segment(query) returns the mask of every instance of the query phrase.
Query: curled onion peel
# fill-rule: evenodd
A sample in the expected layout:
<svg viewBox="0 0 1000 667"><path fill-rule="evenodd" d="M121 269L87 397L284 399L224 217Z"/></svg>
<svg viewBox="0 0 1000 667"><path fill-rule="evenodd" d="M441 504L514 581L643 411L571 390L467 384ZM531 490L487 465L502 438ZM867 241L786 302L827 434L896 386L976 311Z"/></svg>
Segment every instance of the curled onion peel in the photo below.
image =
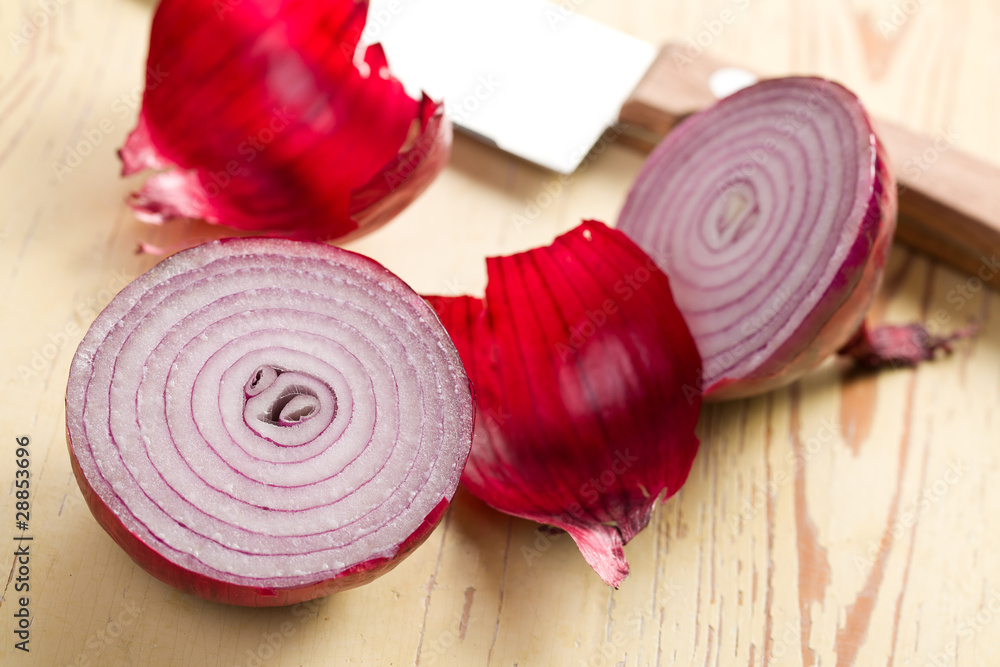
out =
<svg viewBox="0 0 1000 667"><path fill-rule="evenodd" d="M215 0L161 0L152 23L145 90L138 122L121 151L124 176L146 169L165 170L151 177L129 201L139 219L157 223L177 217L195 218L259 234L318 240L344 239L373 229L391 219L425 189L448 161L453 130L440 105L425 97L414 101L390 74L383 51L377 43L367 48L361 61L354 56L366 20L367 2L351 0L312 2L249 0L228 3Z"/></svg>
<svg viewBox="0 0 1000 667"><path fill-rule="evenodd" d="M462 482L475 495L502 512L566 529L588 562L607 584L617 587L629 572L622 546L647 525L657 498L672 496L684 483L699 445L694 430L701 409L701 396L683 391L698 382L700 362L694 342L672 299L667 278L645 254L623 234L592 220L561 236L549 247L487 260L488 283L485 298L427 296L452 336L476 388L478 411L473 447Z"/></svg>
<svg viewBox="0 0 1000 667"><path fill-rule="evenodd" d="M66 396L68 441L76 478L97 521L137 563L164 582L208 600L251 606L288 605L361 584L390 569L430 534L454 495L471 445L474 404L459 354L429 306L400 280L372 260L330 246L277 239L244 239L210 243L172 256L125 288L96 319L73 359Z"/></svg>
<svg viewBox="0 0 1000 667"><path fill-rule="evenodd" d="M793 381L841 348L858 331L880 281L890 248L897 212L895 184L883 149L858 98L838 84L818 78L794 77L765 81L745 89L686 119L658 146L645 163L621 213L618 226L658 261L670 279L676 302L691 329L705 366L701 385L707 399L726 399L759 393Z"/></svg>

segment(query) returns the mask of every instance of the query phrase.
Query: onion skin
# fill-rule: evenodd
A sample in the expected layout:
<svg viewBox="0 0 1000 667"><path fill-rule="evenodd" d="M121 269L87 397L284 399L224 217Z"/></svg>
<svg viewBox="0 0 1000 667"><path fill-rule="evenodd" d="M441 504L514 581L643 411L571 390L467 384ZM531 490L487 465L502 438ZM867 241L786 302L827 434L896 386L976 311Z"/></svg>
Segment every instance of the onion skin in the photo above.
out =
<svg viewBox="0 0 1000 667"><path fill-rule="evenodd" d="M622 546L647 525L657 498L673 496L685 481L699 445L694 432L701 406L700 394L684 390L698 383L701 363L691 335L673 302L667 278L626 235L590 220L555 240L552 246L487 260L488 282L485 298L427 296L455 341L477 392L477 423L473 447L462 481L472 493L501 512L562 528L572 536L586 560L609 586L618 587L629 571Z"/></svg>
<svg viewBox="0 0 1000 667"><path fill-rule="evenodd" d="M367 183L351 191L351 216L358 228L337 238L340 243L373 231L391 220L426 190L447 164L450 158L453 132L451 123L444 113L442 106L425 97L421 107L421 132L412 147L397 154Z"/></svg>
<svg viewBox="0 0 1000 667"><path fill-rule="evenodd" d="M689 319L706 368L701 387L706 400L724 400L751 396L787 385L835 354L858 330L880 284L895 228L897 209L896 185L883 147L858 99L838 84L811 76L768 80L749 87L686 119L651 153L626 201L617 225L649 253L672 278L679 305L688 319L698 312L706 326L696 325ZM786 253L792 234L802 235L797 227L787 228L788 241L777 234L784 229L766 226L783 224L815 227L828 216L834 217L818 242L839 248L831 263L837 271L824 282L782 281L776 284L792 293L780 303L780 315L771 315L777 335L767 353L758 353L760 325L753 320L757 313L748 310L745 320L719 318L701 306L714 293L704 285L709 266L718 271L727 268L721 258L738 247L741 253L759 252L770 261L773 255L746 247L746 237L760 244L777 243ZM741 178L752 184L754 212L764 223L725 223L708 218L679 220L674 211L725 211L732 201L723 196ZM757 282L772 279L752 265L734 288L719 308L734 309L747 294L758 303ZM794 197L805 197L806 204L794 204L805 212L810 204L809 184L825 189L811 195L823 203L816 218L791 221L784 217ZM741 224L744 237L732 236L718 248L705 243L710 225ZM697 210L659 197L668 187L670 193L689 192L707 197ZM701 256L679 263L670 258L693 252L677 238L695 236ZM797 257L790 260L779 254L775 268L764 266L767 271L793 272ZM719 175L713 186L696 180L709 173ZM780 183L782 168L792 178L806 183ZM793 331L787 331L788 321L779 318L790 313L796 317ZM827 183L826 174L846 190L838 193ZM730 347L720 349L722 335L730 336ZM710 150L700 151L699 141L713 142ZM711 207L710 187L715 187L716 208ZM856 180L843 181L846 173L856 174ZM746 172L749 155L756 164ZM739 148L729 148L728 141L738 142ZM676 267L695 265L697 270Z"/></svg>
<svg viewBox="0 0 1000 667"><path fill-rule="evenodd" d="M153 176L128 200L139 219L157 224L173 218L193 218L256 234L311 240L346 240L382 226L418 196L448 162L453 130L440 105L428 98L413 100L389 73L384 53L377 43L368 48L359 67L354 56L366 19L367 2L325 0L306 5L285 0L242 0L236 4L207 0L161 0L153 20L145 88L138 123L120 152L125 176L147 169L165 170Z"/></svg>
<svg viewBox="0 0 1000 667"><path fill-rule="evenodd" d="M460 357L430 307L399 279L372 260L331 246L275 239L237 239L207 244L170 257L126 287L96 319L74 358L66 394L67 441L74 474L92 514L118 545L142 568L168 585L210 601L254 607L291 605L363 584L392 569L426 539L441 520L457 488L472 440L475 402Z"/></svg>

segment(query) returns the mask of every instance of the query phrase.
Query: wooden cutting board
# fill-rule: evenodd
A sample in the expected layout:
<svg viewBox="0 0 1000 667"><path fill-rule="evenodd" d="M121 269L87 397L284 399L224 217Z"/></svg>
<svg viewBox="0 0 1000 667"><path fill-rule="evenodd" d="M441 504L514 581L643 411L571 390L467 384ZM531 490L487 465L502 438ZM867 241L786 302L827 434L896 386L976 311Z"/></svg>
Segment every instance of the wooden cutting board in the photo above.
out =
<svg viewBox="0 0 1000 667"><path fill-rule="evenodd" d="M590 571L568 538L541 533L531 522L506 518L463 492L429 541L393 572L365 588L288 609L253 610L209 604L171 590L134 565L92 520L72 476L64 440L63 393L70 359L88 324L124 282L152 266L154 258L133 253L140 239L163 245L207 234L202 227L149 228L137 222L121 202L141 180L120 181L115 151L135 122L152 4L149 0L57 0L47 4L18 0L0 8L0 269L3 334L0 345L0 480L9 489L0 505L3 570L11 573L0 609L0 665L768 665L990 665L1000 661L1000 451L1000 298L980 281L897 245L873 316L890 321L924 319L942 331L978 320L981 334L946 358L918 368L859 377L831 363L785 391L706 408L699 429L704 444L684 491L656 511L651 525L626 548L633 572L618 592L611 591ZM854 2L595 0L563 5L653 42L695 43L714 56L770 75L804 70L840 79L859 94L875 114L925 133L956 132L955 146L986 161L999 155L1000 6L968 0L934 3L858 0ZM423 293L481 292L485 278L483 257L544 244L586 216L613 221L644 155L613 141L591 156L582 171L564 180L459 137L451 165L430 190L397 220L349 247L377 258ZM15 649L19 567L15 561L15 437L30 437L30 654Z"/></svg>

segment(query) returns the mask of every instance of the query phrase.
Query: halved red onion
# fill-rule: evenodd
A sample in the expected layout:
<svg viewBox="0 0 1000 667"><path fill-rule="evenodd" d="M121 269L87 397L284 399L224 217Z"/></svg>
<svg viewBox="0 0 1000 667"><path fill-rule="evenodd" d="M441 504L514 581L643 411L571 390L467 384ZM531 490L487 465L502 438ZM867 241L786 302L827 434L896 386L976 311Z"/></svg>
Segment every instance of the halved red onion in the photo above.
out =
<svg viewBox="0 0 1000 667"><path fill-rule="evenodd" d="M68 441L78 482L96 519L137 563L168 584L210 600L250 606L286 605L358 585L388 570L430 534L453 496L471 445L474 404L459 353L429 306L399 279L371 259L326 245L274 239L244 239L210 243L172 256L125 288L94 322L73 359L66 397Z"/></svg>
<svg viewBox="0 0 1000 667"><path fill-rule="evenodd" d="M476 388L478 409L474 444L462 481L479 498L500 511L567 530L587 561L608 584L617 588L629 571L622 546L647 525L657 499L673 496L685 481L699 445L694 431L700 412L700 360L691 335L673 302L668 279L626 235L590 220L556 239L551 246L487 260L488 283L484 300L471 297L428 297L453 337Z"/></svg>
<svg viewBox="0 0 1000 667"><path fill-rule="evenodd" d="M305 2L250 0L161 0L153 20L144 96L138 124L121 151L124 176L146 169L168 169L151 177L130 202L138 217L151 223L184 216L262 234L321 240L347 237L371 230L392 218L426 188L449 159L452 129L440 105L426 97L414 101L390 73L381 46L371 45L360 61L355 58L368 7L366 1L344 0Z"/></svg>
<svg viewBox="0 0 1000 667"><path fill-rule="evenodd" d="M628 197L617 226L653 256L670 278L675 299L694 336L704 363L703 389L707 398L720 399L756 394L792 381L841 348L858 330L881 279L895 225L897 191L883 150L857 97L838 84L818 78L794 77L765 81L745 89L686 119L650 155Z"/></svg>

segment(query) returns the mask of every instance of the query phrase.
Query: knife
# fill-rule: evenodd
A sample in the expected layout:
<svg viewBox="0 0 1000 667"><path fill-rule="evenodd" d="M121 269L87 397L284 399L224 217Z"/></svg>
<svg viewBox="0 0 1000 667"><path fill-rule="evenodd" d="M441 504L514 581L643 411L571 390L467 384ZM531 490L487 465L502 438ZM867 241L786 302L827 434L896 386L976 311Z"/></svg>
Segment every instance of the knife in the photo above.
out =
<svg viewBox="0 0 1000 667"><path fill-rule="evenodd" d="M363 43L381 42L393 72L414 96L422 90L443 103L458 130L550 170L565 173L573 171L608 127L617 124L629 144L649 149L686 116L757 80L749 70L725 66L691 45L667 45L660 48L579 15L567 6L534 0L371 0ZM969 273L992 277L1000 249L1000 168L954 148L954 134L923 135L886 120L874 119L875 129L886 146L899 183L900 211L896 239Z"/></svg>

